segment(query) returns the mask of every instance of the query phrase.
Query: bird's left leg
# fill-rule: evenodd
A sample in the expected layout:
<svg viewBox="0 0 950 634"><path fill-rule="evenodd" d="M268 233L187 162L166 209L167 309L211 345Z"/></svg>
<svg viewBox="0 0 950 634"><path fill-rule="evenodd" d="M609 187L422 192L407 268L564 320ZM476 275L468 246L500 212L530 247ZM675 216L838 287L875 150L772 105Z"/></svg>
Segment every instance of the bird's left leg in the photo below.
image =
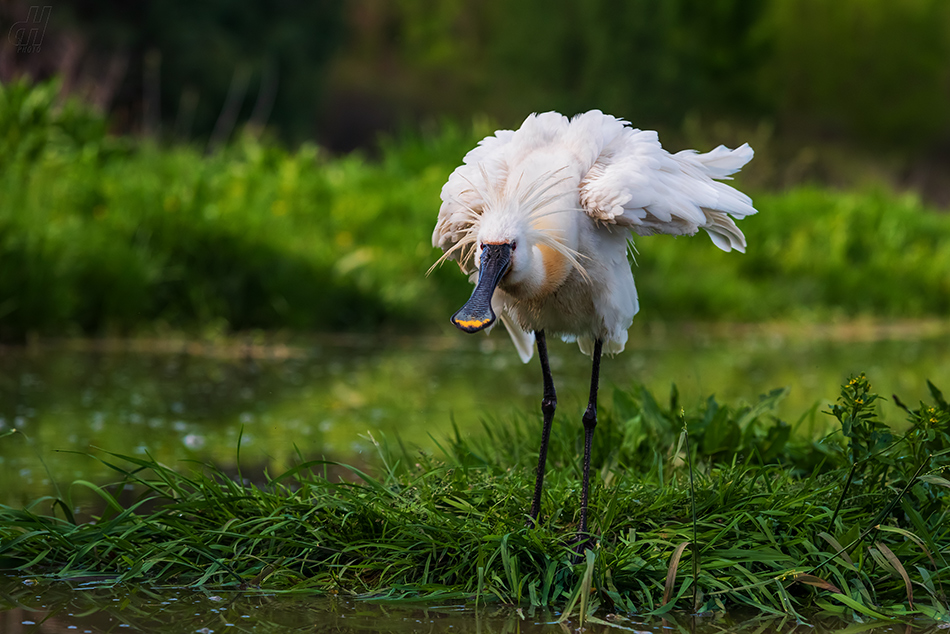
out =
<svg viewBox="0 0 950 634"><path fill-rule="evenodd" d="M589 478L592 442L593 434L597 420L597 397L599 381L599 371L603 340L597 340L594 346L592 366L590 396L588 406L583 416L583 420L585 443L584 450L581 501L581 519L578 540L578 547L581 552L590 542L588 534L588 514Z"/></svg>
<svg viewBox="0 0 950 634"><path fill-rule="evenodd" d="M547 451L553 418L557 404L557 398L549 363L544 330L537 330L535 336L542 370L543 386L543 395L541 407L543 416L542 434L533 500L529 513L530 519L528 527L536 525L540 510Z"/></svg>

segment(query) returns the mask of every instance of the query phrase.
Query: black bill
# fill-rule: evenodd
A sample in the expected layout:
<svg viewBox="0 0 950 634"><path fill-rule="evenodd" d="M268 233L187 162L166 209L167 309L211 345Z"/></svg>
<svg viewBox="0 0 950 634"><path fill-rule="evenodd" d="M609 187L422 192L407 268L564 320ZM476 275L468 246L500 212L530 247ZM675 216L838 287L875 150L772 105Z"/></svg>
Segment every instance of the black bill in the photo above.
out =
<svg viewBox="0 0 950 634"><path fill-rule="evenodd" d="M477 332L489 326L495 321L496 317L491 307L491 299L497 285L510 267L512 246L508 242L499 244L485 244L482 249L478 281L476 286L469 300L451 318L452 323L461 330L471 333Z"/></svg>

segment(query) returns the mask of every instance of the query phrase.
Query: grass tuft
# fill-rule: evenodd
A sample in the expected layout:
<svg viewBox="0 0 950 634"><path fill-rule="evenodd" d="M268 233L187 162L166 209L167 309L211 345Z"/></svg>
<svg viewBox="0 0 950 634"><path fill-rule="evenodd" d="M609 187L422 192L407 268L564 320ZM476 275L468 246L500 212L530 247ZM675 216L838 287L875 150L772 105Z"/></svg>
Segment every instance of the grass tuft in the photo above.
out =
<svg viewBox="0 0 950 634"><path fill-rule="evenodd" d="M944 585L950 575L946 555L950 546L950 482L944 476L950 461L950 405L932 385L933 403L903 409L911 421L907 432L898 435L881 419L879 398L864 375L849 380L829 413L841 423L838 432L816 440L801 438L773 414L781 393L770 393L751 406L731 407L710 399L697 411L681 411L675 393L666 408L642 386L616 392L597 429L592 477L591 516L599 541L576 565L572 545L578 526L579 428L563 419L554 427L539 528L524 528L532 488L537 426L526 417L485 423L484 433L471 439L455 433L438 458L375 439L381 466L368 471L328 461L309 461L255 484L236 481L211 465L198 465L185 474L152 460L105 452L92 456L118 473L118 482L107 486L80 481L72 486L94 491L102 501L100 514L87 523L74 519L70 488L60 497L45 497L22 509L0 507L0 569L66 581L105 576L117 583L142 582L336 594L395 601L454 597L474 601L560 607L585 619L603 611L657 615L683 609L699 613L741 608L798 619L816 612L848 618L950 618ZM348 476L332 480L326 473L342 469Z"/></svg>

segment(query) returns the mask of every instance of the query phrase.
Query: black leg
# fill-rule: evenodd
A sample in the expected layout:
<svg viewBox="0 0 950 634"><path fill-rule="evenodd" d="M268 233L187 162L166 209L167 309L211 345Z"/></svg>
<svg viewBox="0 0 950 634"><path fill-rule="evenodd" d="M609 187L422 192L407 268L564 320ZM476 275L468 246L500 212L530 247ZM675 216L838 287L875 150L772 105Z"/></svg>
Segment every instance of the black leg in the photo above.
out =
<svg viewBox="0 0 950 634"><path fill-rule="evenodd" d="M545 471L546 456L553 417L557 403L555 389L549 365L544 330L538 330L535 334L543 379L543 396L541 406L543 417L542 437L539 452L539 459L536 474L536 482L533 500L530 512L531 521L529 525L536 525L540 510L542 490Z"/></svg>
<svg viewBox="0 0 950 634"><path fill-rule="evenodd" d="M589 403L583 417L585 441L583 464L583 476L581 499L581 520L579 534L581 549L586 545L588 538L588 510L589 478L591 451L593 434L596 424L600 360L602 351L602 340L597 340L594 345Z"/></svg>

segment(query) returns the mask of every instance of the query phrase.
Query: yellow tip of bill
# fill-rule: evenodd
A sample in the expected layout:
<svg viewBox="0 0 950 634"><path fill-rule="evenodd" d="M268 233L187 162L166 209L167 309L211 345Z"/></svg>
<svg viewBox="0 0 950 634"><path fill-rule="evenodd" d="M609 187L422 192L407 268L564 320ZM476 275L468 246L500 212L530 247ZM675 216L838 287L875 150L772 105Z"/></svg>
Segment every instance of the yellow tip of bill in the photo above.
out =
<svg viewBox="0 0 950 634"><path fill-rule="evenodd" d="M472 329L481 327L490 323L491 319L462 320L461 319L453 321L457 326L468 329Z"/></svg>

